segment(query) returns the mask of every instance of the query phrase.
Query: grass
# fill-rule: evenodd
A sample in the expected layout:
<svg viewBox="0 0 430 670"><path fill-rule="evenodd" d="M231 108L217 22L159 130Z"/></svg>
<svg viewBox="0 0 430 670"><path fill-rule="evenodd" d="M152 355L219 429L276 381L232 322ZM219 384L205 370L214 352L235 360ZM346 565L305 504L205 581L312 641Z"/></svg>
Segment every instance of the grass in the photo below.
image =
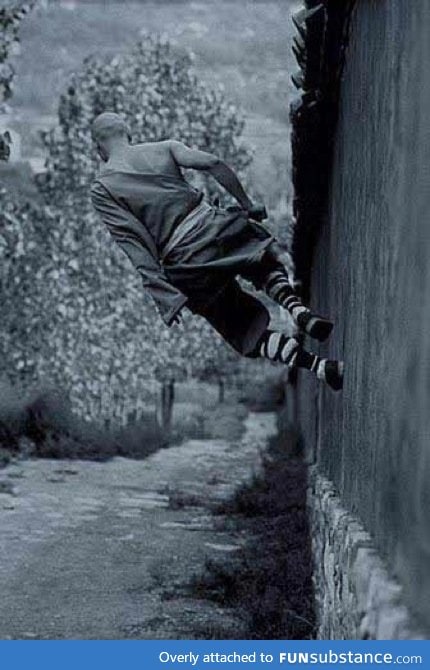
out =
<svg viewBox="0 0 430 670"><path fill-rule="evenodd" d="M252 483L244 487L228 502L218 509L218 513L235 520L236 531L248 533L252 538L239 556L220 561L211 560L207 562L203 574L197 575L190 586L193 596L211 600L224 607L234 607L246 622L248 639L309 639L313 637L315 624L313 599L311 547L306 509L307 472L300 455L300 446L295 436L286 427L282 427L279 436L272 440L261 476L255 478Z"/></svg>

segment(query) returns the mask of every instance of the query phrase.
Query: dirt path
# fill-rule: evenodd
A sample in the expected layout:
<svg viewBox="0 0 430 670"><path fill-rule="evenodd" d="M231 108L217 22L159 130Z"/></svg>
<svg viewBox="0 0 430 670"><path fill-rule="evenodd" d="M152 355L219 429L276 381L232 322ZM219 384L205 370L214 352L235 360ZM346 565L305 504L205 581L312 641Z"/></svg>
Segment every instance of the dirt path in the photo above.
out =
<svg viewBox="0 0 430 670"><path fill-rule="evenodd" d="M0 492L0 638L189 638L206 635L212 625L240 626L233 613L209 603L175 595L166 599L166 583L175 591L175 584L185 583L201 571L207 558L237 550L244 538L227 531L210 514L209 505L226 498L259 467L261 450L275 430L275 417L271 414L250 415L246 422L246 434L237 445L219 441L190 441L180 446L161 451L144 461L116 458L108 462L34 460L12 464L1 472L0 491L13 487L15 492Z"/></svg>

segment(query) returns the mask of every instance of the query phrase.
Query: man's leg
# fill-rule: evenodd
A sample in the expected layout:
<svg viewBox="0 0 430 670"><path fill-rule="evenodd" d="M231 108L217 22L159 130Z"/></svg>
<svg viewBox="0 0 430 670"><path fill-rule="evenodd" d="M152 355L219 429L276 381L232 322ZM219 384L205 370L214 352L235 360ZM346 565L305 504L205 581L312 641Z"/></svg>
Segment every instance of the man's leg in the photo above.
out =
<svg viewBox="0 0 430 670"><path fill-rule="evenodd" d="M266 330L261 337L256 346L255 352L258 356L293 367L303 368L308 370L316 375L318 379L325 382L334 390L340 390L343 385L343 363L341 362L321 358L315 354L306 351L294 337L289 337L279 332Z"/></svg>
<svg viewBox="0 0 430 670"><path fill-rule="evenodd" d="M290 283L288 273L282 261L276 244L269 247L260 262L242 275L251 280L258 288L264 291L273 300L289 311L293 319L300 329L310 336L320 341L327 340L333 328L333 324L327 319L313 312L303 304Z"/></svg>
<svg viewBox="0 0 430 670"><path fill-rule="evenodd" d="M234 348L242 356L254 358L261 357L293 367L301 367L309 370L335 390L342 388L343 364L321 358L304 350L296 339L268 329L270 318L267 309L257 298L241 288L237 281L233 280L212 302L205 306L198 306L192 302L188 305L194 313L199 314L206 319L228 344Z"/></svg>
<svg viewBox="0 0 430 670"><path fill-rule="evenodd" d="M333 323L327 319L317 314L313 313L311 309L305 306L297 295L290 283L286 270L279 266L279 267L268 274L262 288L270 298L288 310L297 325L302 330L310 336L320 341L326 340L329 336L333 328Z"/></svg>

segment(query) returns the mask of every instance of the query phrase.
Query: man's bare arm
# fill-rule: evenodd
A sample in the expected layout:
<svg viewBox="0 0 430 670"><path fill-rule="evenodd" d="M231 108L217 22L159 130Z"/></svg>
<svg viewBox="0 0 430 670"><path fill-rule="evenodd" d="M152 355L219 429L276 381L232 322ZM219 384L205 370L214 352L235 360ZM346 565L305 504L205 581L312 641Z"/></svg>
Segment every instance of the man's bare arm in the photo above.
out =
<svg viewBox="0 0 430 670"><path fill-rule="evenodd" d="M170 151L176 163L181 167L207 171L217 180L219 184L229 192L238 202L242 208L248 211L252 211L255 209L253 203L246 193L240 181L234 171L223 161L213 154L206 152L190 148L180 142L171 141L170 146Z"/></svg>

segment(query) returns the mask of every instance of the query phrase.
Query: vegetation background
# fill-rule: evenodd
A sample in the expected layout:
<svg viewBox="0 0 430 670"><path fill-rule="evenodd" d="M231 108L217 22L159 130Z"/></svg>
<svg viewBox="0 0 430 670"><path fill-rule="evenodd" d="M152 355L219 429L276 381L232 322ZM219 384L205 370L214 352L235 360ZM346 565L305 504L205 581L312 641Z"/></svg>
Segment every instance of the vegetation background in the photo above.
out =
<svg viewBox="0 0 430 670"><path fill-rule="evenodd" d="M23 406L10 421L10 401L1 423L10 429L31 416L29 433L43 442L43 453L52 453L52 445L46 448L46 434L72 432L69 453L80 453L81 432L70 428L78 414L82 419L124 429L131 423L151 425L151 441L158 424L162 434L154 441L162 443L174 417L187 417L186 423L201 432L206 419L196 417L188 399L199 396L208 406L214 402L210 383L218 383L218 400L225 401L225 389L237 389L266 370L238 360L201 321L193 320L183 329L166 331L143 295L138 279L113 248L87 204L84 191L71 178L79 166L83 187L91 174L84 161L88 135L84 129L96 108L91 90L93 73L99 70L85 60L96 55L99 64L109 63L103 91L105 101L123 86L120 103L125 112L132 107L138 136L161 134L164 101L156 102L157 91L148 94L155 114L150 130L136 103L136 93L129 72L139 41L152 58L160 40L169 44L169 64L185 60L189 71L202 85L206 119L210 119L211 90L221 101L216 133L205 143L191 117L191 131L179 123L177 135L203 147L218 151L239 167L252 194L267 203L274 232L287 241L290 222L288 103L291 92L289 39L290 25L284 2L86 2L39 0L19 24L19 39L8 48L7 61L14 69L14 91L0 120L1 128L14 131L11 162L1 165L3 213L2 230L4 322L0 337L4 356L1 369L3 396L19 397ZM242 160L231 147L230 132L252 160ZM73 83L79 90L81 112L76 115ZM183 411L174 413L173 400L180 398L182 383ZM58 396L72 401L67 410L59 410ZM44 430L34 431L35 415L39 423L43 414ZM116 451L104 435L104 451ZM55 395L55 411L47 411ZM186 109L190 96L178 104ZM65 177L59 179L60 167Z"/></svg>

